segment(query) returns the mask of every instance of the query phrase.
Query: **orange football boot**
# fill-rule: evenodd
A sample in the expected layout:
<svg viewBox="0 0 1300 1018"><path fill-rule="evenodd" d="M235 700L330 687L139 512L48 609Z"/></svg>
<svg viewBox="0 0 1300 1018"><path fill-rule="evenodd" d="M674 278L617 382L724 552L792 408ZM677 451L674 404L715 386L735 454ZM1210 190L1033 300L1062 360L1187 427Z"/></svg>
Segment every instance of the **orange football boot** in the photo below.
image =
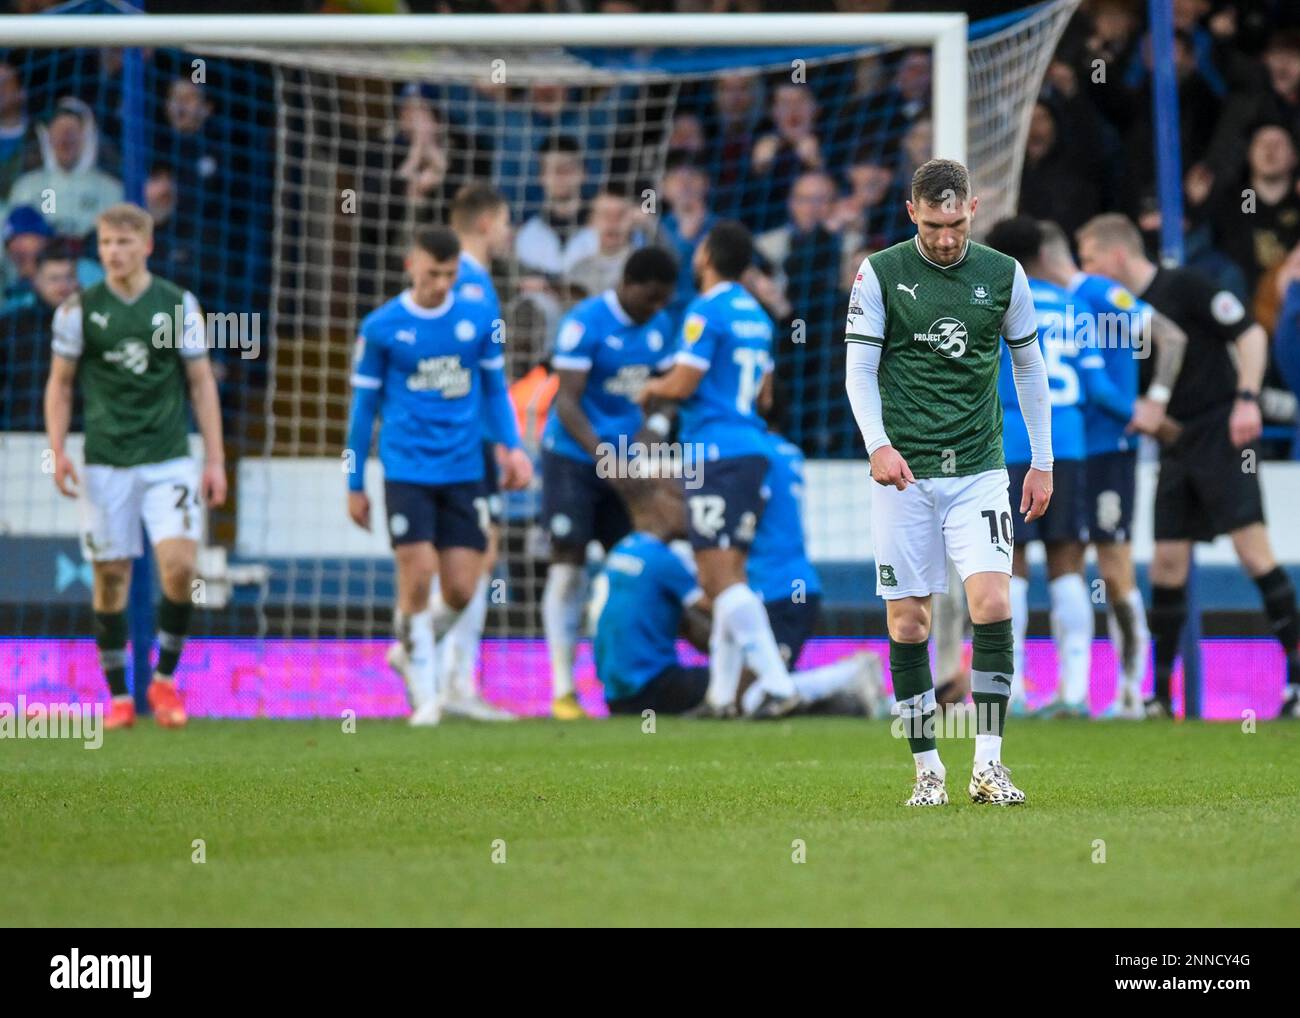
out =
<svg viewBox="0 0 1300 1018"><path fill-rule="evenodd" d="M124 697L114 697L111 701L109 710L104 721L104 728L108 730L133 727L136 720L136 711L134 703L130 696Z"/></svg>
<svg viewBox="0 0 1300 1018"><path fill-rule="evenodd" d="M185 726L188 719L183 703L174 683L155 677L148 689L147 698L158 726L169 728L177 728Z"/></svg>

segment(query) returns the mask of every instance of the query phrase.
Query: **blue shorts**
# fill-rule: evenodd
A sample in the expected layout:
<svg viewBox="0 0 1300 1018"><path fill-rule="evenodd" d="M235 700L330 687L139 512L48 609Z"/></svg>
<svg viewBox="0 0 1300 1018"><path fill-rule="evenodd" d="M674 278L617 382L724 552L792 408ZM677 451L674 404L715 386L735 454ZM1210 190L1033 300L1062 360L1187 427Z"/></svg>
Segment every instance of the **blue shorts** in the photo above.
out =
<svg viewBox="0 0 1300 1018"><path fill-rule="evenodd" d="M686 668L679 665L673 665L664 670L634 695L614 700L607 700L607 706L612 714L638 714L647 709L666 714L680 714L692 709L704 701L709 683L709 668L704 666Z"/></svg>
<svg viewBox="0 0 1300 1018"><path fill-rule="evenodd" d="M608 482L597 476L595 464L581 462L556 453L544 452L542 464L542 517L553 547L581 551L595 538L607 550L632 531L630 517L622 499Z"/></svg>
<svg viewBox="0 0 1300 1018"><path fill-rule="evenodd" d="M1130 540L1136 488L1137 450L1117 451L1090 456L1087 461L1088 519L1090 538L1094 543L1122 543Z"/></svg>
<svg viewBox="0 0 1300 1018"><path fill-rule="evenodd" d="M819 615L821 595L816 593L807 595L805 602L798 603L786 598L764 602L773 634L788 668L794 671L804 645L813 634Z"/></svg>
<svg viewBox="0 0 1300 1018"><path fill-rule="evenodd" d="M752 544L758 523L766 504L763 488L770 463L765 456L756 454L703 462L700 466L700 487L685 492L688 515L689 539L693 550L737 548L747 551Z"/></svg>
<svg viewBox="0 0 1300 1018"><path fill-rule="evenodd" d="M1027 524L1019 508L1025 478L1030 468L1030 464L1007 464L1010 481L1009 493L1012 510L1014 543L1021 545L1035 541L1050 543L1081 542L1086 544L1089 539L1087 504L1086 460L1056 460L1053 471L1053 494L1047 511L1040 519Z"/></svg>
<svg viewBox="0 0 1300 1018"><path fill-rule="evenodd" d="M482 445L484 461L484 492L488 500L490 518L493 523L500 523L502 515L502 500L499 484L499 468L496 460L494 443L486 441Z"/></svg>
<svg viewBox="0 0 1300 1018"><path fill-rule="evenodd" d="M390 539L393 546L430 541L436 549L453 548L467 548L481 552L486 549L486 535L489 524L488 502L482 480L436 485L427 485L396 481L385 481L385 499Z"/></svg>

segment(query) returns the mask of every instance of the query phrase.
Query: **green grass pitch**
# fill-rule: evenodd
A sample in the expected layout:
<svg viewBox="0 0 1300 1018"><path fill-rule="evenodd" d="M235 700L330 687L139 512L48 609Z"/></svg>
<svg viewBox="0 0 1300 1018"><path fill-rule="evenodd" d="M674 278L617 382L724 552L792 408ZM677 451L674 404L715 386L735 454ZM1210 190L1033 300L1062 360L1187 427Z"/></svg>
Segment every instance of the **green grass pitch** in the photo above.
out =
<svg viewBox="0 0 1300 1018"><path fill-rule="evenodd" d="M643 734L640 719L486 726L452 722L432 731L361 719L352 735L339 722L195 721L183 732L160 731L147 721L134 731L110 733L95 752L69 741L0 741L0 864L5 872L4 925L740 924L1065 925L1281 925L1299 922L1300 726L1274 722L1248 735L1232 724L1012 722L1004 755L1030 802L1019 808L975 807L964 794L973 742L941 742L953 802L945 809L905 810L912 768L905 743L892 738L886 722L805 718L771 725L660 719L655 734ZM194 840L203 839L206 862L194 863Z"/></svg>

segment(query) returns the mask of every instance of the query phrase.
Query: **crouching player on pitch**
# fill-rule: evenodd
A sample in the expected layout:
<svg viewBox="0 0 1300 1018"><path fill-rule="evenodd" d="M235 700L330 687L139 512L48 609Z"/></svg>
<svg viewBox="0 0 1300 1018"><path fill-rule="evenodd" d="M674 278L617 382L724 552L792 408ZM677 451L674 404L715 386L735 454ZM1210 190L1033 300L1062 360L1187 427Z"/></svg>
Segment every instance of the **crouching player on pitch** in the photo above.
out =
<svg viewBox="0 0 1300 1018"><path fill-rule="evenodd" d="M97 219L98 251L106 279L62 304L54 316L51 371L45 392L45 421L54 463L54 482L63 495L73 497L79 484L83 553L93 566L94 637L113 702L104 727L112 729L133 726L136 714L125 680L127 629L126 606L133 559L141 554L141 523L147 529L159 566L163 595L158 611L160 652L147 697L159 726L182 727L188 718L173 679L193 611L192 590L201 525L201 504L222 505L227 491L220 411L201 310L193 294L149 272L146 261L153 247L153 220L145 210L129 203L107 208ZM80 384L85 405L85 477L82 485L64 447L72 412L74 384ZM203 470L189 457L185 392L190 398L206 450Z"/></svg>
<svg viewBox="0 0 1300 1018"><path fill-rule="evenodd" d="M685 508L680 487L672 480L645 479L621 486L631 513L633 532L613 546L594 584L592 603L595 666L611 713L639 713L647 709L672 715L698 711L710 689L711 667L685 667L676 656L676 639L680 633L702 651L711 651L709 601L699 586L690 552L684 542L687 535ZM804 705L837 701L844 692L855 698L855 714L871 706L865 689L872 655L856 654L826 666L790 675ZM729 658L739 681L744 659L734 652ZM745 693L757 702L765 694L755 681ZM683 541L680 552L669 546L672 541Z"/></svg>
<svg viewBox="0 0 1300 1018"><path fill-rule="evenodd" d="M529 484L532 464L522 449L504 375L504 355L488 304L458 299L453 290L459 269L460 244L454 231L439 227L420 230L405 261L412 286L362 320L354 357L353 394L347 443L350 458L348 516L368 531L372 507L364 489L364 473L376 412L382 420L379 453L383 467L388 530L396 560L398 600L393 629L410 662L413 725L435 725L441 717L435 646L473 596L480 579L489 521L481 443L485 423L493 440L507 447L501 485L513 491ZM433 577L440 579L440 597L430 605Z"/></svg>
<svg viewBox="0 0 1300 1018"><path fill-rule="evenodd" d="M847 322L847 391L871 461L872 529L879 595L886 601L894 691L916 766L916 784L908 806L946 805L945 773L934 734L936 704L928 653L931 595L947 590L947 555L961 576L973 624L972 691L977 710L977 737L969 794L976 803L1015 804L1026 799L1001 761L1001 743L1013 671L1009 585L1013 539L997 382L1001 339L1011 347L1013 374L1033 456L1018 504L1028 523L1042 516L1053 492L1049 393L1032 298L1024 270L1015 260L969 239L978 199L971 195L967 168L953 160L928 160L914 173L907 209L917 236L865 258L853 287Z"/></svg>
<svg viewBox="0 0 1300 1018"><path fill-rule="evenodd" d="M690 557L680 556L668 544L686 537L684 507L679 496L668 481L648 480L622 486L629 505L633 530L610 550L595 581L589 610L594 624L593 658L610 713L639 713L646 710L680 715L697 707L704 699L709 683L708 667L682 667L676 653L676 638L684 634L699 650L707 652L709 627L706 598L698 583Z"/></svg>

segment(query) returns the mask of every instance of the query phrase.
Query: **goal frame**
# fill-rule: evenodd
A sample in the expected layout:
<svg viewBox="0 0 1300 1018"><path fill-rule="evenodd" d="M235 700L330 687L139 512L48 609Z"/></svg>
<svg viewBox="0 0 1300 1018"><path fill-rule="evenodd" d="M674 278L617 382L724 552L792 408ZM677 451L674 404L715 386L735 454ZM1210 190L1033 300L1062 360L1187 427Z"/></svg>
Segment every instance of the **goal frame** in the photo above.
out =
<svg viewBox="0 0 1300 1018"><path fill-rule="evenodd" d="M0 39L6 47L35 49L120 47L124 49L123 94L139 98L143 85L142 48L167 47L200 52L228 47L301 49L339 47L356 49L417 46L540 49L567 47L693 47L738 50L766 47L918 47L932 53L931 110L933 155L966 163L968 150L968 16L963 13L903 14L646 14L593 16L578 14L482 15L354 15L327 17L316 15L154 15L132 9L122 0L112 0L120 14L72 14L54 10L38 15L0 15ZM146 712L145 683L135 678L149 674L153 637L151 572L147 557L135 567L129 601L133 649L133 690L139 711ZM142 125L138 117L124 121L123 178L129 194L143 186Z"/></svg>
<svg viewBox="0 0 1300 1018"><path fill-rule="evenodd" d="M965 163L967 150L967 15L962 13L882 14L682 14L374 15L325 16L309 15L14 15L0 16L0 38L12 47L194 47L223 45L304 47L337 45L360 46L465 45L531 48L565 46L682 46L744 48L754 46L898 44L932 48L932 114L934 155Z"/></svg>

